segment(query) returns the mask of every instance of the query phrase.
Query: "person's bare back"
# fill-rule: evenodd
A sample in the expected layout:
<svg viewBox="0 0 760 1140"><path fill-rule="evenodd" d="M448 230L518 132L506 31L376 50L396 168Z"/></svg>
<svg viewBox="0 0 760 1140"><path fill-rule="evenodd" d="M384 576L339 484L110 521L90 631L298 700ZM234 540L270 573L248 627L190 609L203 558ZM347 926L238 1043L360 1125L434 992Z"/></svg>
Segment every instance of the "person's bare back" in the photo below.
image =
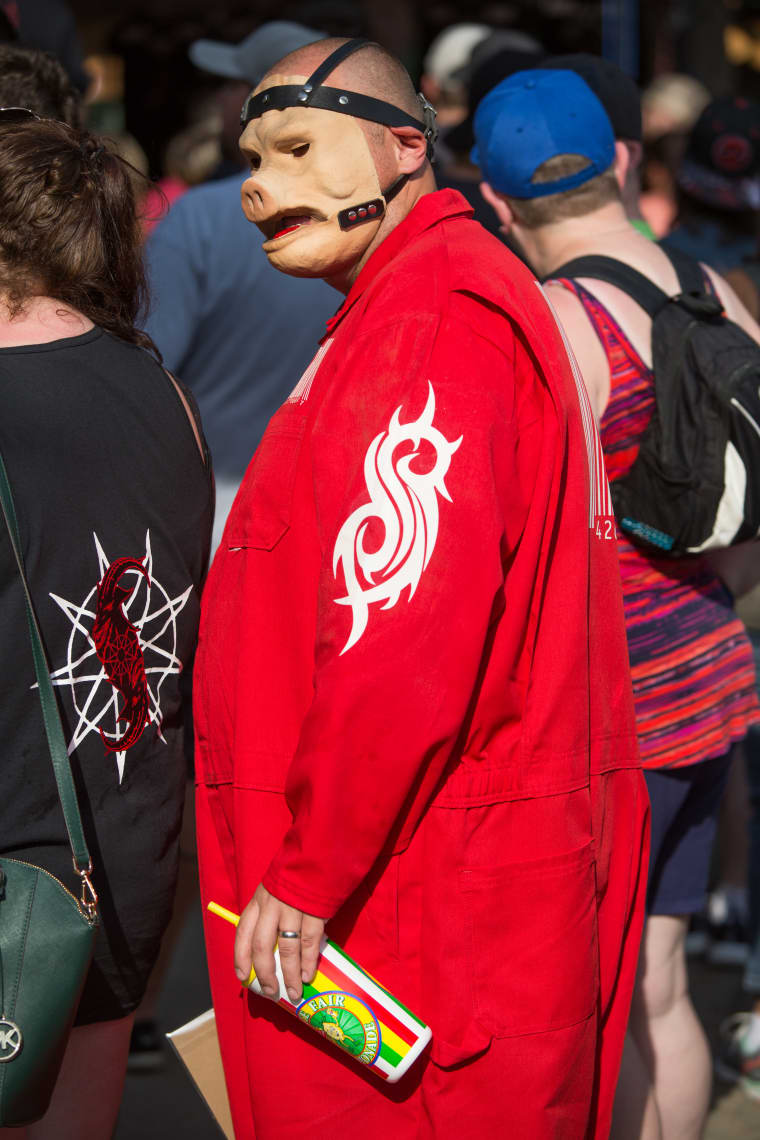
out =
<svg viewBox="0 0 760 1140"><path fill-rule="evenodd" d="M678 278L669 258L658 245L640 233L628 222L621 204L611 203L592 213L545 230L556 229L557 234L543 233L541 266L536 266L544 277L565 262L580 256L599 255L616 258L646 276L670 296L679 292ZM545 289L564 327L584 378L597 420L601 418L609 397L609 369L605 353L579 298L558 283L547 282ZM617 287L602 281L580 278L579 283L596 297L621 328L645 365L651 368L651 319L634 300ZM703 266L723 304L727 315L760 343L760 327L749 314L727 282L708 266Z"/></svg>

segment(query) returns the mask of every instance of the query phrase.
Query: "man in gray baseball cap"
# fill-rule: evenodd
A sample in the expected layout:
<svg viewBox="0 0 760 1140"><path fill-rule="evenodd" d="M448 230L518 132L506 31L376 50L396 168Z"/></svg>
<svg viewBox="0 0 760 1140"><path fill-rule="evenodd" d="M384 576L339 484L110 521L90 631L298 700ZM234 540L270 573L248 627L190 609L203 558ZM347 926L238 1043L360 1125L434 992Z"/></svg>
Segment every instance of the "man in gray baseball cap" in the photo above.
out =
<svg viewBox="0 0 760 1140"><path fill-rule="evenodd" d="M189 49L190 60L199 68L217 76L244 81L250 87L255 87L272 64L287 54L319 39L325 38L325 34L291 21L269 21L261 26L236 45L205 39L194 40Z"/></svg>
<svg viewBox="0 0 760 1140"><path fill-rule="evenodd" d="M257 85L272 64L288 53L325 37L324 33L291 21L268 21L260 25L241 42L233 44L207 39L193 41L188 51L190 59L199 69L226 80L215 93L214 100L215 108L221 120L221 162L211 178L218 179L232 174L245 167L238 148L240 108L247 93Z"/></svg>

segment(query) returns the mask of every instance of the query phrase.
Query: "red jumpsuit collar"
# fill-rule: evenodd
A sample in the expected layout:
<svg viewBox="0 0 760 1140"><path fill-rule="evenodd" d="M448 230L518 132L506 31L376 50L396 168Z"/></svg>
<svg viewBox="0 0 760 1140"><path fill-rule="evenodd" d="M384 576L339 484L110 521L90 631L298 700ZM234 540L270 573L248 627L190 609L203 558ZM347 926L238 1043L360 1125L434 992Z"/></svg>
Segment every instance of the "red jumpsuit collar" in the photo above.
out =
<svg viewBox="0 0 760 1140"><path fill-rule="evenodd" d="M474 211L461 193L449 188L423 195L410 212L377 248L361 271L341 306L333 317L328 320L325 335L330 336L351 307L364 292L378 274L382 270L422 232L444 220L458 216L472 216Z"/></svg>

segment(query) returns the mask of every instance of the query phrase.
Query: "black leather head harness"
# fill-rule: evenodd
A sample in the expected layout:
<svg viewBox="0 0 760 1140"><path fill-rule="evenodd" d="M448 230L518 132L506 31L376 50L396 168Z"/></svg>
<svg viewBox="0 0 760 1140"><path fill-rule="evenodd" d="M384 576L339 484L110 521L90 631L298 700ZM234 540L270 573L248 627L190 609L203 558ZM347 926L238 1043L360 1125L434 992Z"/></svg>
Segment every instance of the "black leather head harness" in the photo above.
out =
<svg viewBox="0 0 760 1140"><path fill-rule="evenodd" d="M410 126L420 131L426 140L428 160L432 161L438 131L435 123L436 112L423 95L419 94L423 119L417 119L390 103L348 90L323 86L325 78L348 56L367 46L379 46L363 39L351 39L326 58L303 85L286 85L274 86L247 97L241 112L240 122L242 130L254 119L271 110L280 110L292 107L312 107L344 114L390 127ZM341 211L338 216L341 228L346 229L382 214L385 205L398 193L410 176L404 174L383 194L383 200L375 200Z"/></svg>

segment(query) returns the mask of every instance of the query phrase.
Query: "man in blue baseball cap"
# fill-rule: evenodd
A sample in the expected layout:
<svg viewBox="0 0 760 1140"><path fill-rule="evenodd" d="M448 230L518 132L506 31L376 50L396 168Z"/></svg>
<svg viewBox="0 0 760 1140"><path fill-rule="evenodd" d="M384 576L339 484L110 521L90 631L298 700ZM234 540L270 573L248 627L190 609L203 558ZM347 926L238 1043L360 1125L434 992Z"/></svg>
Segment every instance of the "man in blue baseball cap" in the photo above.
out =
<svg viewBox="0 0 760 1140"><path fill-rule="evenodd" d="M609 118L616 140L624 145L627 155L627 173L621 188L621 195L626 212L633 225L648 237L655 239L654 231L642 215L640 202L641 192L641 167L643 156L643 141L641 93L636 81L614 62L594 53L581 52L548 57L535 66L573 71L583 79L600 101Z"/></svg>
<svg viewBox="0 0 760 1140"><path fill-rule="evenodd" d="M751 650L722 583L702 560L678 569L642 553L617 533L640 756L652 807L652 837L644 946L616 1102L621 1134L646 1140L701 1135L710 1097L711 1063L707 1043L688 995L684 945L689 915L702 909L717 812L735 740L747 730L729 711L745 676L752 678ZM637 271L671 297L682 291L674 265L658 245L633 228L620 197L629 156L594 92L573 71L543 69L516 73L493 89L476 108L473 158L483 170L482 193L540 278L559 318L584 378L599 425L608 478L614 482L630 470L655 405L650 316L619 286L587 276L569 263L593 255L612 257ZM760 342L760 330L725 282L703 265L704 289L717 292L727 316ZM717 736L698 726L722 725Z"/></svg>
<svg viewBox="0 0 760 1140"><path fill-rule="evenodd" d="M471 157L480 167L486 180L503 194L520 199L537 199L576 188L608 170L615 159L615 140L612 126L602 105L582 78L572 71L536 69L517 73L497 85L479 104L475 117L475 143ZM546 180L536 172L546 161L565 154L580 155L586 162L569 164L576 168L559 170Z"/></svg>

